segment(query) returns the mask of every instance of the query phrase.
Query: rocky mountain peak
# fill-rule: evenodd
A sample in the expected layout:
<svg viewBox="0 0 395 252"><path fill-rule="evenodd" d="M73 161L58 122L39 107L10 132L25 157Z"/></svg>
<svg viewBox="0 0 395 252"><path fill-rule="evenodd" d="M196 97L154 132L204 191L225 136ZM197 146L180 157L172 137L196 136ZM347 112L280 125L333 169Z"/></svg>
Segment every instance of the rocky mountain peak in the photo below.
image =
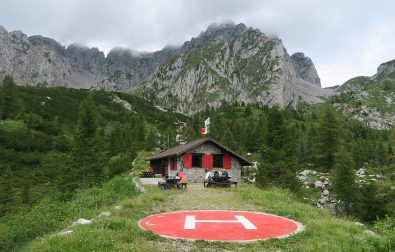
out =
<svg viewBox="0 0 395 252"><path fill-rule="evenodd" d="M304 53L300 52L295 52L291 57L292 62L299 77L306 81L314 84L321 87L321 82L315 67L312 61L309 57L305 57Z"/></svg>
<svg viewBox="0 0 395 252"><path fill-rule="evenodd" d="M321 102L325 93L320 86L320 81L311 59L300 53L289 56L280 39L267 37L262 31L240 24L227 23L210 25L206 30L180 47L166 47L162 50L151 53L137 53L129 49L117 48L110 51L107 56L96 48L91 48L77 44L72 44L66 48L53 39L37 35L28 37L21 32L13 32L9 33L0 27L0 79L12 72L17 83L36 84L46 81L51 86L67 86L87 88L93 87L107 90L128 91L141 87L141 94L148 99L158 100L159 105L169 106L186 113L194 113L207 106L218 107L224 102L237 102L286 106L291 104L295 105L301 100L311 103Z"/></svg>
<svg viewBox="0 0 395 252"><path fill-rule="evenodd" d="M218 107L224 102L238 102L248 104L261 104L278 105L282 107L289 105L296 105L301 100L310 103L315 103L323 101L320 97L327 95L326 91L321 88L319 78L311 59L301 54L294 55L293 59L289 56L280 39L268 37L258 29L248 28L243 24L226 24L224 25L212 25L198 36L184 43L178 55L160 66L150 77L140 89L139 93L162 106L171 107L180 112L190 114L200 111L206 107Z"/></svg>
<svg viewBox="0 0 395 252"><path fill-rule="evenodd" d="M395 72L395 60L393 60L380 64L378 68L377 69L377 74L375 75L379 75L383 73L390 73Z"/></svg>
<svg viewBox="0 0 395 252"><path fill-rule="evenodd" d="M203 46L216 40L220 39L228 41L231 41L236 39L243 35L246 31L253 28L247 28L246 24L241 23L236 25L231 23L222 24L218 24L214 23L209 26L206 30L200 33L198 37L194 37L189 41L185 42L182 47L182 52L187 52Z"/></svg>

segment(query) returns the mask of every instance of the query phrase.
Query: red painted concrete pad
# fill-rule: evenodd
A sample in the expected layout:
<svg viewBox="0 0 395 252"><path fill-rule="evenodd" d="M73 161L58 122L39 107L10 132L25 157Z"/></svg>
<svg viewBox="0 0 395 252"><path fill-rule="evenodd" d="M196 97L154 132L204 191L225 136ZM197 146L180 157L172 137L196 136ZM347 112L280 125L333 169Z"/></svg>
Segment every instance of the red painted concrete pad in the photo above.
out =
<svg viewBox="0 0 395 252"><path fill-rule="evenodd" d="M139 225L142 229L149 230L162 236L170 238L176 238L196 240L223 241L236 241L243 242L268 239L271 238L283 238L304 230L303 224L295 221L278 216L256 212L216 210L202 210L198 211L183 211L166 213L149 216L139 221Z"/></svg>

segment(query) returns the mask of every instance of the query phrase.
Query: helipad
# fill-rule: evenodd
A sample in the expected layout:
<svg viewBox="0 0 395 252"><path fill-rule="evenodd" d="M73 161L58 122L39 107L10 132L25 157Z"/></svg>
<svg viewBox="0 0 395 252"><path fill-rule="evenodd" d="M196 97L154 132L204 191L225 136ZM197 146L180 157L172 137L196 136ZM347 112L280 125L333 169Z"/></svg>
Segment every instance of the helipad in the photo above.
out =
<svg viewBox="0 0 395 252"><path fill-rule="evenodd" d="M268 239L271 238L283 238L296 233L300 232L304 230L304 225L298 222L289 219L274 215L256 212L216 210L201 210L199 211L183 211L163 213L149 216L139 221L139 224L142 229L149 230L164 237L197 240L220 241L232 241L243 242Z"/></svg>

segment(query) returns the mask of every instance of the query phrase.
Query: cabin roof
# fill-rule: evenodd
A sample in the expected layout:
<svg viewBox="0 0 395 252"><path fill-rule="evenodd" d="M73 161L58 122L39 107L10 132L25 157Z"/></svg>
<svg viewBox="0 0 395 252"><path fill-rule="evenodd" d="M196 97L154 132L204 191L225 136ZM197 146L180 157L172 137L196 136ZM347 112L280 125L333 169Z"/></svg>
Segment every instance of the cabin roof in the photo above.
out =
<svg viewBox="0 0 395 252"><path fill-rule="evenodd" d="M237 158L241 161L241 165L248 165L252 166L253 164L252 162L241 156L229 148L211 138L207 137L209 138L205 138L193 141L184 145L177 146L156 154L148 158L148 160L155 160L165 158L178 156L202 144L210 142L236 157Z"/></svg>

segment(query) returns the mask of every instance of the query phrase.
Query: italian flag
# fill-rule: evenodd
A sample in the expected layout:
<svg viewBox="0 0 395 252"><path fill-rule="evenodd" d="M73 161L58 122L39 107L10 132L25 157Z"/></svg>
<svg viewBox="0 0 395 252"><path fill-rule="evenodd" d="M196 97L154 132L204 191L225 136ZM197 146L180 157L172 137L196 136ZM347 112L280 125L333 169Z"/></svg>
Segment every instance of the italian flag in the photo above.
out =
<svg viewBox="0 0 395 252"><path fill-rule="evenodd" d="M206 135L204 134L209 134L210 132L210 118L208 118L204 121L205 127L203 128L201 128L201 134Z"/></svg>

